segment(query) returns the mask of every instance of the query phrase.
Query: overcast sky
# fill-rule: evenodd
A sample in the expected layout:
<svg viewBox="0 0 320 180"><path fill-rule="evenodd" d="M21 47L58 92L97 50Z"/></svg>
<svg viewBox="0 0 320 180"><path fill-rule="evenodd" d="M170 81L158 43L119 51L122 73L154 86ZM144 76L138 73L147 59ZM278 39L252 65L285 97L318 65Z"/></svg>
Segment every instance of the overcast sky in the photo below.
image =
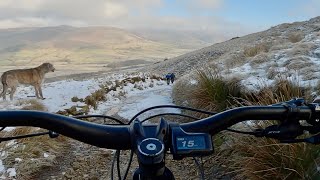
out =
<svg viewBox="0 0 320 180"><path fill-rule="evenodd" d="M307 20L313 17L320 15L320 0L0 0L0 28L12 28L19 27L69 25L76 26L111 26L123 28L143 28L183 30L225 32L229 32L236 31L245 33L253 32L266 29L281 23Z"/></svg>

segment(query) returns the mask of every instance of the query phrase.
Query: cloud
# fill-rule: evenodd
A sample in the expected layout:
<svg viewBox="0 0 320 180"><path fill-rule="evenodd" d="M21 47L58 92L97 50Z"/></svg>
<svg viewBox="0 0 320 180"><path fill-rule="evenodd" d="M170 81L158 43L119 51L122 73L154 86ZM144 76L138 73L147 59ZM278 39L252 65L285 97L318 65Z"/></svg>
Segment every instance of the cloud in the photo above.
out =
<svg viewBox="0 0 320 180"><path fill-rule="evenodd" d="M11 9L22 10L26 10L33 11L40 7L46 1L40 0L31 0L33 1L27 0L1 0L0 3L0 8L3 9L7 8Z"/></svg>
<svg viewBox="0 0 320 180"><path fill-rule="evenodd" d="M129 12L129 10L124 6L118 3L114 2L107 2L103 5L105 6L104 14L105 14L107 18L117 18L121 17L128 16Z"/></svg>
<svg viewBox="0 0 320 180"><path fill-rule="evenodd" d="M113 26L123 28L135 29L140 28L176 30L195 31L211 31L214 33L219 31L228 34L237 29L239 33L247 32L247 29L239 24L228 21L222 18L211 16L204 16L201 12L215 10L221 8L223 0L175 0L179 3L177 7L191 14L186 17L175 14L163 14L159 15L159 10L166 10L171 4L163 0L90 0L76 0L78 1L69 0L0 0L0 28L32 27L33 26L54 26L61 25L84 26Z"/></svg>
<svg viewBox="0 0 320 180"><path fill-rule="evenodd" d="M4 29L9 27L11 28L30 27L37 27L54 26L58 26L62 24L66 24L76 26L85 26L87 25L85 22L73 20L60 20L50 18L46 18L26 17L22 17L24 18L20 18L8 19L0 20L0 29Z"/></svg>
<svg viewBox="0 0 320 180"><path fill-rule="evenodd" d="M208 9L212 10L220 8L222 6L223 2L222 0L178 0L179 2L180 3L185 6L190 10L199 11L203 11L205 8L206 10Z"/></svg>

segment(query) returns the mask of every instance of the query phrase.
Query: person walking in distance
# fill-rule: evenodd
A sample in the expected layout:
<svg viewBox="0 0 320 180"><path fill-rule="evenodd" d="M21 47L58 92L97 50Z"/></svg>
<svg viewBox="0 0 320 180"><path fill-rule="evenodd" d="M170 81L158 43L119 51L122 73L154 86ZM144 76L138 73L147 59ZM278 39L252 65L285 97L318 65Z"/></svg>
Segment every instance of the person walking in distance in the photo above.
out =
<svg viewBox="0 0 320 180"><path fill-rule="evenodd" d="M171 81L172 85L175 79L175 74L173 73L171 73Z"/></svg>
<svg viewBox="0 0 320 180"><path fill-rule="evenodd" d="M166 74L165 78L166 76L167 85L171 84L170 83L171 78L171 74L169 73L167 74Z"/></svg>

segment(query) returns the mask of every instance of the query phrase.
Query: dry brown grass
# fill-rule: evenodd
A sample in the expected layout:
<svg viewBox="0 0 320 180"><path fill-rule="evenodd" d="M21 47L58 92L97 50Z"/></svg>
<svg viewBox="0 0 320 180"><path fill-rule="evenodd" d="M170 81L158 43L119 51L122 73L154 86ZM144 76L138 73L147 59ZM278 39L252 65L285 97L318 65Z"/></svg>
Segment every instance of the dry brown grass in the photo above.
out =
<svg viewBox="0 0 320 180"><path fill-rule="evenodd" d="M281 43L274 45L270 48L270 51L274 51L286 49L292 48L294 46L292 44L287 42L282 42L284 43Z"/></svg>
<svg viewBox="0 0 320 180"><path fill-rule="evenodd" d="M235 178L240 179L249 179L253 180L268 179L312 179L319 176L314 166L319 154L318 150L319 146L311 145L303 143L297 144L280 144L275 140L271 139L237 135L238 136L233 136L233 152L230 153L228 160L228 168L235 173Z"/></svg>
<svg viewBox="0 0 320 180"><path fill-rule="evenodd" d="M194 76L194 72L192 72L192 73L186 76L184 76L178 79L175 83L173 87L172 93L172 97L175 104L190 106L190 100L189 98L190 94L192 91L197 85L197 81L193 78ZM190 79L191 80L195 83L194 84L190 83Z"/></svg>
<svg viewBox="0 0 320 180"><path fill-rule="evenodd" d="M272 80L276 78L276 77L279 73L280 72L276 69L278 68L273 67L269 67L267 71L267 77L268 79L272 79Z"/></svg>
<svg viewBox="0 0 320 180"><path fill-rule="evenodd" d="M252 67L255 67L262 64L267 62L270 61L271 58L269 57L268 53L263 52L255 56L251 59L250 64Z"/></svg>
<svg viewBox="0 0 320 180"><path fill-rule="evenodd" d="M319 79L318 75L314 72L318 72L318 67L316 66L314 66L313 62L311 66L307 66L303 68L298 72L300 72L302 76L302 80L310 80Z"/></svg>
<svg viewBox="0 0 320 180"><path fill-rule="evenodd" d="M230 55L228 54L226 54L219 58L224 62L224 63L226 67L227 68L229 69L240 66L246 63L247 60L244 54L242 53L244 52L237 52L239 53L234 53Z"/></svg>
<svg viewBox="0 0 320 180"><path fill-rule="evenodd" d="M217 168L215 164L221 165L220 170L224 175L228 175L235 179L299 179L316 179L320 177L317 171L317 167L315 162L319 162L319 146L311 145L302 143L298 144L281 144L276 140L264 138L259 138L252 136L227 133L221 133L219 139L214 142L220 141L216 147L215 155L209 158L214 164L205 164L207 172L212 173L211 171ZM256 92L241 93L241 98L233 97L234 101L225 98L225 102L230 102L229 106L246 105L268 105L289 100L294 97L303 97L310 102L311 98L309 88L299 86L298 78L291 77L288 81L288 77L278 76L274 85L262 87L260 91ZM176 103L180 104L187 100L188 101L197 98L198 108L205 107L209 104L213 111L219 103L212 104L212 97L216 96L208 96L206 92L221 92L220 97L226 97L224 92L218 91L205 90L198 79L198 84L190 86L178 81L173 92ZM273 121L263 121L251 124L250 129L265 127L273 124ZM198 90L199 94L195 96L192 92L193 88ZM249 125L237 125L237 127L247 128ZM181 94L178 93L188 88L188 92ZM204 82L211 78L206 77ZM207 85L214 83L206 83ZM220 89L226 90L217 86ZM190 80L188 78L184 80Z"/></svg>
<svg viewBox="0 0 320 180"><path fill-rule="evenodd" d="M301 32L293 32L295 33L290 33L288 36L288 40L292 43L296 43L301 41L304 37L303 33Z"/></svg>
<svg viewBox="0 0 320 180"><path fill-rule="evenodd" d="M265 138L259 138L251 136L231 134L228 138L231 146L228 153L223 157L230 172L238 179L289 179L311 179L319 176L320 174L317 172L315 163L319 156L318 146L303 143L295 144L281 144L276 140ZM294 79L290 80L283 78L276 81L275 85L263 88L255 94L246 97L246 105L267 105L281 102L289 100L293 97L303 97L308 100L312 99L307 88L300 87L298 81ZM275 122L260 121L251 125L251 128L262 128L271 125Z"/></svg>
<svg viewBox="0 0 320 180"><path fill-rule="evenodd" d="M8 146L4 144L1 144L3 150L7 151L7 155L3 161L7 168L11 167L15 167L17 175L16 176L17 179L31 179L41 171L49 167L56 166L57 157L63 157L64 152L68 151L69 144L66 138L62 136L57 137L59 138L52 139L48 136L38 136L40 137L35 137L16 140L16 144ZM27 134L41 131L36 128L24 127L14 129L10 132L2 133L2 135L9 136L14 136ZM23 160L17 163L16 158L22 159ZM44 157L44 153L48 154L48 157Z"/></svg>
<svg viewBox="0 0 320 180"><path fill-rule="evenodd" d="M251 105L255 104L262 105L268 105L277 103L289 100L293 98L294 97L303 97L307 100L311 101L312 99L311 95L310 88L306 87L301 87L297 77L291 77L289 81L287 77L279 76L278 76L274 84L269 86L260 87L260 91L256 92L246 93L246 98L245 96L246 101L251 103L245 105Z"/></svg>
<svg viewBox="0 0 320 180"><path fill-rule="evenodd" d="M271 44L269 43L262 43L258 44L254 45L256 46L247 47L244 49L244 53L245 57L253 57L262 52L269 52L270 48L271 48Z"/></svg>
<svg viewBox="0 0 320 180"><path fill-rule="evenodd" d="M290 70L290 69L295 70L299 70L305 67L312 66L315 64L308 59L308 58L300 56L296 56L298 57L294 57L287 60L284 65L286 67Z"/></svg>
<svg viewBox="0 0 320 180"><path fill-rule="evenodd" d="M79 97L75 96L71 98L71 101L74 102L83 102L85 101L81 98L77 98Z"/></svg>
<svg viewBox="0 0 320 180"><path fill-rule="evenodd" d="M39 100L35 99L30 99L28 100L19 100L16 104L16 105L21 106L22 106L21 110L34 110L43 111L47 111L47 109Z"/></svg>
<svg viewBox="0 0 320 180"><path fill-rule="evenodd" d="M287 53L289 57L300 56L298 55L302 56L301 55L307 56L310 55L310 52L318 47L313 43L307 42L309 43L300 43L292 48L288 53Z"/></svg>
<svg viewBox="0 0 320 180"><path fill-rule="evenodd" d="M175 84L173 91L173 98L175 103L178 104L187 105L192 107L206 110L211 111L220 111L224 110L229 107L233 104L233 97L241 97L242 95L241 89L243 89L240 85L238 79L225 79L220 76L211 70L207 69L208 70L198 70L195 74L195 84L187 83L183 83L187 81L180 80ZM204 115L197 114L201 117Z"/></svg>

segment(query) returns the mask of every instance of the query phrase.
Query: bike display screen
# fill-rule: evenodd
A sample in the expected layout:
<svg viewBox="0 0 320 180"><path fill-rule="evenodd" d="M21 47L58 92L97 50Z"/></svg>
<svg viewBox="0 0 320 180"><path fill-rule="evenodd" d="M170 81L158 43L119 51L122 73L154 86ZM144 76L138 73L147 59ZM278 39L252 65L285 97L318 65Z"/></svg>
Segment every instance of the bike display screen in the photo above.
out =
<svg viewBox="0 0 320 180"><path fill-rule="evenodd" d="M180 136L176 137L176 140L177 150L200 150L208 148L206 146L206 144L205 137L200 135L196 135L192 136L188 135L190 136Z"/></svg>

